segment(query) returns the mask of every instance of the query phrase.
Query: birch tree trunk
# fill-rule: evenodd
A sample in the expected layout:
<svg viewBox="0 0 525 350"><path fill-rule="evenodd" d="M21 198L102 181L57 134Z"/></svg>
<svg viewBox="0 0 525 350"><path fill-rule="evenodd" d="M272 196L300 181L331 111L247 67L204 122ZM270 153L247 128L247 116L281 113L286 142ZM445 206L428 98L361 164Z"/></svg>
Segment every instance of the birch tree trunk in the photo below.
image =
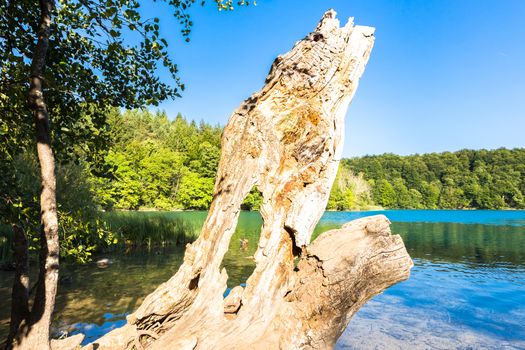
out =
<svg viewBox="0 0 525 350"><path fill-rule="evenodd" d="M51 137L48 113L43 91L44 80L43 75L49 43L51 24L51 16L54 5L54 0L39 0L40 20L38 30L38 36L31 66L30 87L28 98L28 103L33 113L35 125L37 146L37 153L40 167L41 183L40 208L41 212L40 267L34 302L30 313L28 306L28 292L29 280L27 272L27 246L22 228L16 228L15 236L18 242L18 248L15 252L17 264L17 271L13 288L13 299L11 323L11 330L7 344L7 348L22 349L50 349L50 328L58 282L59 251L58 232L58 222L56 202L56 188L55 161L53 151L51 147Z"/></svg>
<svg viewBox="0 0 525 350"><path fill-rule="evenodd" d="M222 152L211 208L198 239L187 247L183 263L178 272L149 295L135 312L128 316L126 326L110 332L84 349L253 349L322 349L332 347L354 314L366 301L389 286L408 277L412 263L399 236L391 235L388 220L382 215L349 222L340 229L324 233L310 244L311 235L325 209L340 160L344 131L344 118L368 59L374 42L373 28L353 25L352 19L342 28L331 9L323 17L315 30L296 44L290 52L277 58L272 66L264 87L241 104L232 114L222 136ZM241 204L253 186L257 186L264 199L260 210L263 224L255 258L256 268L244 287L237 286L225 300L227 271L220 266L236 227Z"/></svg>

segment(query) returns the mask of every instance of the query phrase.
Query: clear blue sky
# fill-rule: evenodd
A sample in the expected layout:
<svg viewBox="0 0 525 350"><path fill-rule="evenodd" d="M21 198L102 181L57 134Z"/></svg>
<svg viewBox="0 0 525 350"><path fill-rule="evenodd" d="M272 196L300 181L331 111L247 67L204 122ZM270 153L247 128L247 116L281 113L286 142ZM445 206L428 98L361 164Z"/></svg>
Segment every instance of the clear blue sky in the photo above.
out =
<svg viewBox="0 0 525 350"><path fill-rule="evenodd" d="M172 118L179 112L190 119L226 124L230 114L245 98L261 88L272 61L278 54L287 52L294 43L312 30L325 10L334 8L342 22L353 15L356 24L376 26L376 44L357 93L347 115L344 157L389 152L404 154L434 152L472 148L525 147L525 0L381 0L333 0L259 0L256 7L237 9L231 13L219 12L210 4L205 7L195 6L191 11L194 24L190 43L186 44L180 38L178 25L170 17L163 15L162 34L167 37L186 89L182 98L160 104ZM153 12L165 12L159 7L147 10Z"/></svg>

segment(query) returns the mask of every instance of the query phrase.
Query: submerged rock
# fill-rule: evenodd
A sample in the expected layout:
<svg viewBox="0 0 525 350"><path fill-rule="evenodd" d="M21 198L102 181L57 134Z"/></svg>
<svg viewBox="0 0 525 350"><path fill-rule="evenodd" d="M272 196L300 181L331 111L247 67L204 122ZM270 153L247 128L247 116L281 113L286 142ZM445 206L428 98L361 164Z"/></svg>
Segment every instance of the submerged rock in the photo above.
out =
<svg viewBox="0 0 525 350"><path fill-rule="evenodd" d="M102 268L107 268L112 262L111 260L107 258L105 258L98 260L96 263L97 267Z"/></svg>

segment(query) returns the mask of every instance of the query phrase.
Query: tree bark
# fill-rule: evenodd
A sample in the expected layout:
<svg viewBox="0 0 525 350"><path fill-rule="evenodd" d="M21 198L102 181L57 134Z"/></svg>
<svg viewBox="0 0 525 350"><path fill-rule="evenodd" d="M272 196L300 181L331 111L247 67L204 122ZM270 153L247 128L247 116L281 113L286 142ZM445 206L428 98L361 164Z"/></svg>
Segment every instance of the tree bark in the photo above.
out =
<svg viewBox="0 0 525 350"><path fill-rule="evenodd" d="M175 275L149 295L135 312L128 316L126 326L108 333L85 349L212 349L315 349L331 347L345 328L350 318L366 301L392 284L408 278L412 263L399 236L390 235L388 219L380 216L354 221L337 230L326 232L310 244L311 235L325 209L341 156L345 114L367 62L374 42L373 28L354 26L351 20L342 28L331 9L323 17L314 32L296 44L291 51L275 60L262 90L251 96L232 114L222 136L222 153L211 207L198 239L187 247L183 264ZM220 266L236 227L241 204L253 186L257 186L264 198L261 210L263 224L255 258L256 266L244 289L237 287L233 296L223 299L228 275Z"/></svg>
<svg viewBox="0 0 525 350"><path fill-rule="evenodd" d="M31 65L30 88L28 98L28 102L33 114L36 130L37 153L40 165L41 185L40 205L41 209L40 267L34 302L31 311L19 328L13 345L14 349L50 349L50 329L51 319L54 307L58 281L59 256L58 223L56 200L56 188L55 161L53 151L51 147L51 137L48 113L44 97L43 88L44 80L43 75L49 43L51 24L51 17L54 4L54 0L40 0L40 19L38 37Z"/></svg>
<svg viewBox="0 0 525 350"><path fill-rule="evenodd" d="M12 290L10 331L7 340L7 350L11 349L14 340L23 321L27 320L29 313L29 277L28 254L28 249L27 240L24 229L21 226L13 225L13 243L14 249L15 273Z"/></svg>

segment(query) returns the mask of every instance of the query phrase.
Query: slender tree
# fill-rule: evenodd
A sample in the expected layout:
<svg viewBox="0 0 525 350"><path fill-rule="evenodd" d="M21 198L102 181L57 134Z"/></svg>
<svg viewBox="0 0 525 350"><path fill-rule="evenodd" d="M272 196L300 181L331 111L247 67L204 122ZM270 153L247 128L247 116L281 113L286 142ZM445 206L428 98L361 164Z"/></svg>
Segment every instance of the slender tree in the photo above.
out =
<svg viewBox="0 0 525 350"><path fill-rule="evenodd" d="M17 330L17 348L24 349L49 348L48 342L42 339L49 340L49 327L54 307L58 281L59 253L58 230L58 222L56 202L56 189L55 160L53 151L51 147L51 137L48 113L44 97L43 84L43 73L48 49L51 26L51 18L54 5L54 0L40 0L40 22L38 28L38 37L31 65L30 85L28 98L29 106L32 112L36 129L37 152L39 161L41 180L40 209L41 214L40 261L40 272L33 307L24 320L16 319L11 328L13 332ZM13 309L19 308L26 311L28 299L19 300L13 299ZM18 322L23 322L22 331L19 327ZM14 289L20 282L15 281ZM16 276L17 280L23 276Z"/></svg>
<svg viewBox="0 0 525 350"><path fill-rule="evenodd" d="M36 349L49 349L49 329L57 290L59 263L59 249L56 192L55 158L61 162L83 158L96 165L104 157L107 131L106 110L112 107L136 108L156 104L165 99L178 97L184 88L177 75L177 67L167 49L169 43L160 35L160 20L156 18L143 18L140 11L142 2L135 0L116 0L110 1L86 0L39 0L38 7L33 0L3 0L0 9L0 169L3 175L0 181L0 216L13 227L17 271L13 291L12 318L7 348ZM39 206L16 186L17 173L13 166L17 154L34 149L35 141L40 168L41 184ZM27 270L27 242L32 234L32 225L36 220L40 220L40 270L32 309L29 311L29 280ZM169 6L174 16L181 23L183 37L188 41L192 24L188 11L196 0L164 0L156 2ZM233 8L232 0L213 0L220 10L229 10ZM161 71L171 74L172 82L161 79ZM27 131L36 128L36 137ZM246 1L239 1L238 5L248 5Z"/></svg>

